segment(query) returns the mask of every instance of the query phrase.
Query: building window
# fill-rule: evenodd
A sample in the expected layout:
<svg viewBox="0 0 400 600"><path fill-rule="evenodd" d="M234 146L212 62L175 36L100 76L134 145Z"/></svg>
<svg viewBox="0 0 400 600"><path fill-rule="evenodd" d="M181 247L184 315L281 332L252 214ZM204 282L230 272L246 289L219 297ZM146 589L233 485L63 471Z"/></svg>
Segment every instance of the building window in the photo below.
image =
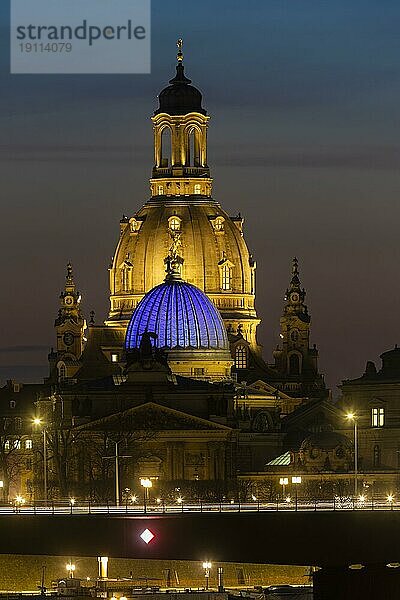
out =
<svg viewBox="0 0 400 600"><path fill-rule="evenodd" d="M194 367L193 370L193 375L197 376L201 376L205 374L205 370L204 368L200 368Z"/></svg>
<svg viewBox="0 0 400 600"><path fill-rule="evenodd" d="M380 446L377 444L374 445L373 454L373 463L374 467L380 467L381 461L381 453Z"/></svg>
<svg viewBox="0 0 400 600"><path fill-rule="evenodd" d="M372 427L382 427L384 426L385 418L385 409L383 408L377 408L373 407L372 410L371 421Z"/></svg>
<svg viewBox="0 0 400 600"><path fill-rule="evenodd" d="M111 356L111 362L116 363L119 361L119 355L116 353L112 353Z"/></svg>
<svg viewBox="0 0 400 600"><path fill-rule="evenodd" d="M22 418L18 417L16 417L14 421L15 430L20 431L22 428Z"/></svg>
<svg viewBox="0 0 400 600"><path fill-rule="evenodd" d="M21 440L16 440L14 443L14 447L16 450L20 450L21 448Z"/></svg>
<svg viewBox="0 0 400 600"><path fill-rule="evenodd" d="M16 405L16 404L15 400L10 400L10 401L9 405L11 409L14 409Z"/></svg>
<svg viewBox="0 0 400 600"><path fill-rule="evenodd" d="M4 446L5 451L9 451L10 449L10 441L8 440L6 440Z"/></svg>
<svg viewBox="0 0 400 600"><path fill-rule="evenodd" d="M59 381L61 381L65 379L66 377L66 367L64 363L60 363L58 366L58 373Z"/></svg>
<svg viewBox="0 0 400 600"><path fill-rule="evenodd" d="M298 355L296 354L291 354L289 357L289 374L292 375L296 375L296 376L300 374L300 359Z"/></svg>
<svg viewBox="0 0 400 600"><path fill-rule="evenodd" d="M25 449L29 450L32 449L33 445L32 439L28 439L26 440L25 441Z"/></svg>
<svg viewBox="0 0 400 600"><path fill-rule="evenodd" d="M131 268L127 267L123 267L121 270L121 283L122 291L125 292L129 292L131 288Z"/></svg>
<svg viewBox="0 0 400 600"><path fill-rule="evenodd" d="M176 216L173 216L168 219L168 221L169 229L172 231L180 231L181 227L181 220L180 218Z"/></svg>
<svg viewBox="0 0 400 600"><path fill-rule="evenodd" d="M164 189L163 185L158 185L158 195L163 195L164 193Z"/></svg>
<svg viewBox="0 0 400 600"><path fill-rule="evenodd" d="M246 369L247 367L247 349L244 345L240 345L236 347L235 352L235 367L238 369Z"/></svg>
<svg viewBox="0 0 400 600"><path fill-rule="evenodd" d="M230 290L231 288L231 269L228 264L226 264L222 266L221 273L221 286L222 290Z"/></svg>
<svg viewBox="0 0 400 600"><path fill-rule="evenodd" d="M200 194L201 192L201 185L199 184L195 184L194 187L194 194Z"/></svg>

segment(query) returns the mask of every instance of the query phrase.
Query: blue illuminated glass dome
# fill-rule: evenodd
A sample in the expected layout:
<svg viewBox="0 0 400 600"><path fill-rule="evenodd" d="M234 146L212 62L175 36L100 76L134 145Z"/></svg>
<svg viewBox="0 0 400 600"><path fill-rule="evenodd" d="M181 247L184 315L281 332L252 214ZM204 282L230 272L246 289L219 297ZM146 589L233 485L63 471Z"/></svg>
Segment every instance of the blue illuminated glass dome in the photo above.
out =
<svg viewBox="0 0 400 600"><path fill-rule="evenodd" d="M154 345L159 349L172 350L176 349L215 350L229 351L229 344L225 327L220 314L210 300L201 290L177 277L167 277L165 281L148 292L139 303L133 313L128 326L125 341L125 347L127 351L139 348L143 332L155 333L157 337L154 341Z"/></svg>

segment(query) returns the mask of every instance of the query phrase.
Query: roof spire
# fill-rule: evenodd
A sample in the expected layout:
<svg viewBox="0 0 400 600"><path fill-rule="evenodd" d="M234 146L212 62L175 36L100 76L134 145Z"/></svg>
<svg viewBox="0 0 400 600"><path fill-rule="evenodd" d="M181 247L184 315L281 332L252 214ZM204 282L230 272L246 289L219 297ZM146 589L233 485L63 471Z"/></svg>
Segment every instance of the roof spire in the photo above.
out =
<svg viewBox="0 0 400 600"><path fill-rule="evenodd" d="M67 272L66 279L68 283L73 283L73 270L71 262L68 262L67 267Z"/></svg>
<svg viewBox="0 0 400 600"><path fill-rule="evenodd" d="M298 260L295 256L292 261L292 273L291 286L294 287L300 286L299 272L298 267Z"/></svg>
<svg viewBox="0 0 400 600"><path fill-rule="evenodd" d="M180 39L178 39L176 44L178 48L177 58L178 64L183 62L183 54L182 50L183 46L183 41L180 37Z"/></svg>

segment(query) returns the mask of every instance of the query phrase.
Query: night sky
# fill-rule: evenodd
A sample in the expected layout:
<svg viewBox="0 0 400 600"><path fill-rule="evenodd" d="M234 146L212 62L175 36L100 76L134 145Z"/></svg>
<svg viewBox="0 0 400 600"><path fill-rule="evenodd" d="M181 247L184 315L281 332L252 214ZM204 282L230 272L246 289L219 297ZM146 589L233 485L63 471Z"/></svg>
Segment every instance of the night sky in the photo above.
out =
<svg viewBox="0 0 400 600"><path fill-rule="evenodd" d="M204 105L212 117L209 133L209 162L214 180L214 196L230 214L245 214L245 237L257 260L257 309L263 320L259 330L265 358L271 361L271 351L277 343L284 292L289 281L292 256L297 255L312 317L312 340L320 349L320 367L332 387L342 379L361 375L367 360L379 360L379 354L400 342L399 282L400 162L399 128L400 84L400 4L396 0L274 1L204 1L152 0L152 74L124 76L34 76L9 74L8 9L1 3L0 89L1 231L1 306L0 377L31 381L45 375L48 348L56 342L53 327L67 261L72 260L87 316L93 308L100 323L108 309L108 265L117 241L121 214L133 215L149 196L148 180L152 165L152 128L149 118L155 108L157 94L174 74L176 38L183 36L186 72L204 94Z"/></svg>

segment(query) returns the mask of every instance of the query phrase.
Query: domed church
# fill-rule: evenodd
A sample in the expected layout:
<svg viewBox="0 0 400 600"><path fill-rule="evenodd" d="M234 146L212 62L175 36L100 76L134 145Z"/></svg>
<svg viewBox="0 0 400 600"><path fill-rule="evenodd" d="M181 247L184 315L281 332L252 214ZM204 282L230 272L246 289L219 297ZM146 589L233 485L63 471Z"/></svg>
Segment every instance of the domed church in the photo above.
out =
<svg viewBox="0 0 400 600"><path fill-rule="evenodd" d="M202 94L184 73L182 40L178 40L176 75L158 95L159 105L152 117L154 140L154 164L150 184L151 196L140 210L131 217L124 216L120 223L120 236L109 270L110 294L110 311L104 325L93 327L88 335L96 338L98 365L91 375L86 350L82 355L84 321L75 298L67 290L62 294L60 314L57 323L57 351L50 356L51 380L55 381L60 378L97 377L101 374L101 363L107 373L122 372L126 361L124 342L128 325L134 311L139 308L134 323L143 316L143 297L154 288L151 299L156 299L160 291L164 291L163 301L168 302L173 296L165 291L199 289L217 310L222 320L224 332L219 332L218 351L210 360L209 348L203 345L192 347L192 341L168 349L169 363L173 373L212 381L232 378L249 383L261 380L300 400L310 397L326 397L327 393L323 379L318 372L316 347L309 349L310 318L304 303L305 292L300 287L296 262L297 292L293 287L293 279L281 323L283 346L274 353L275 364L268 365L261 355L261 348L257 341L257 328L260 322L255 308L256 264L244 238L242 215L229 216L212 196L212 180L207 159L207 131L210 118L203 104ZM197 330L209 334L217 322L204 313L205 302L194 305L178 298L184 310L191 306L195 320L202 319L203 323ZM172 260L182 283L176 285L172 280L162 285ZM148 319L148 331L159 325L157 314ZM76 320L67 327L64 320L72 315ZM131 323L129 338L137 331ZM230 357L225 346L226 334L230 350ZM147 298L146 305L149 310L151 298ZM171 313L170 306L162 317Z"/></svg>

